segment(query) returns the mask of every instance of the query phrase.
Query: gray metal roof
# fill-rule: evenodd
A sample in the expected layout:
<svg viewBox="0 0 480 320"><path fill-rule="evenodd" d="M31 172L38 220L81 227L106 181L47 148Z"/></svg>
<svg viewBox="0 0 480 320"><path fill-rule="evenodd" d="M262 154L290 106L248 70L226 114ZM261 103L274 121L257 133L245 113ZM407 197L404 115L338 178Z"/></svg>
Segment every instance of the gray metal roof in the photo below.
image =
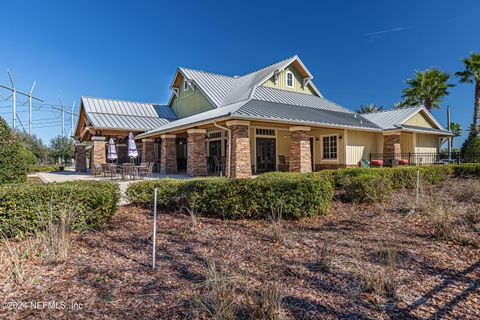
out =
<svg viewBox="0 0 480 320"><path fill-rule="evenodd" d="M293 56L264 68L240 77L236 78L233 86L223 102L223 105L227 105L233 103L249 99L255 87L259 85L263 81L277 70L284 68L298 58L297 56Z"/></svg>
<svg viewBox="0 0 480 320"><path fill-rule="evenodd" d="M408 119L424 108L422 107L406 107L408 108L394 109L389 110L374 112L372 113L362 114L363 117L374 123L384 130L394 129L401 125Z"/></svg>
<svg viewBox="0 0 480 320"><path fill-rule="evenodd" d="M433 128L429 128L416 126L406 125L401 125L400 128L408 130L419 131L429 133L441 133L447 135L453 135L453 133L446 130Z"/></svg>
<svg viewBox="0 0 480 320"><path fill-rule="evenodd" d="M328 100L314 95L299 93L288 91L267 87L260 86L254 91L253 99L266 101L298 106L303 106L327 110L349 113L353 113L352 111Z"/></svg>
<svg viewBox="0 0 480 320"><path fill-rule="evenodd" d="M156 134L164 133L179 128L196 125L200 123L222 118L225 117L238 118L254 120L268 120L301 124L322 125L334 127L347 127L371 130L380 130L379 127L357 114L328 110L316 107L311 107L285 104L253 99L242 101L177 120L151 131L138 135L139 138Z"/></svg>
<svg viewBox="0 0 480 320"><path fill-rule="evenodd" d="M170 122L177 119L171 108L167 106L144 103L110 99L89 97L82 97L81 104L90 123L95 128L107 128L140 131L144 131L157 128Z"/></svg>
<svg viewBox="0 0 480 320"><path fill-rule="evenodd" d="M252 119L271 120L310 124L316 124L332 126L348 127L379 130L378 126L360 116L353 113L348 113L323 109L324 108L316 108L265 101L253 99L240 107L231 114L234 116L239 116Z"/></svg>
<svg viewBox="0 0 480 320"><path fill-rule="evenodd" d="M223 75L215 74L203 71L180 67L180 70L188 80L193 80L207 97L209 98L216 107L220 106L235 82L235 78Z"/></svg>

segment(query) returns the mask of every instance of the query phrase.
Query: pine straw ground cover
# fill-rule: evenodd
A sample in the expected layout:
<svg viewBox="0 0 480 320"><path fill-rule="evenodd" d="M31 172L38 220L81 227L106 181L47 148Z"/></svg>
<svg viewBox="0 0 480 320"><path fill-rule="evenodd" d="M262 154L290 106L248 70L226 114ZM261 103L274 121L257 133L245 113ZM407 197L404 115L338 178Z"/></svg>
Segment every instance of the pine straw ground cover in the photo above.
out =
<svg viewBox="0 0 480 320"><path fill-rule="evenodd" d="M271 221L230 221L177 214L160 214L158 220L158 258L156 271L150 270L151 248L151 216L149 211L132 207L124 207L114 216L108 229L76 235L66 260L53 263L35 257L23 258L23 282L3 282L0 302L54 301L81 304L80 310L42 308L38 311L28 307L18 310L6 310L4 303L0 309L0 318L17 319L67 318L74 319L172 319L209 318L217 296L230 303L224 308L240 317L260 317L258 312L272 309L261 298L281 301L278 317L304 319L421 318L478 318L480 314L480 274L479 223L474 212L480 212L479 194L480 180L451 180L442 186L422 191L421 209L413 210L415 201L410 191L399 192L390 203L378 205L354 205L335 199L331 214L292 222L284 222L275 214ZM206 275L224 275L233 281L221 286L213 284L205 285ZM432 212L441 212L447 216L433 219ZM1 249L3 260L7 257L4 245ZM219 292L206 292L215 286Z"/></svg>

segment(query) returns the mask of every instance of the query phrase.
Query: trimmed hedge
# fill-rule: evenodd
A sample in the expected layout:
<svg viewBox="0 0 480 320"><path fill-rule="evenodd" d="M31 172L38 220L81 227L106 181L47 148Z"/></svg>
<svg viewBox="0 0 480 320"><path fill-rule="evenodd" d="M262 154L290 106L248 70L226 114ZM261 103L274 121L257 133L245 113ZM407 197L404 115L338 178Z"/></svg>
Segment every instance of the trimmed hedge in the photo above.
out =
<svg viewBox="0 0 480 320"><path fill-rule="evenodd" d="M72 227L76 229L91 228L104 225L117 210L120 193L118 185L108 182L86 181L74 181L61 183L39 184L28 183L0 186L0 231L8 237L16 237L20 238L34 234L39 222L43 221L52 215L58 215L59 211L63 209L69 210L75 213L75 219Z"/></svg>
<svg viewBox="0 0 480 320"><path fill-rule="evenodd" d="M465 178L474 177L480 177L480 164L465 164L461 165L452 165L452 173L457 177Z"/></svg>
<svg viewBox="0 0 480 320"><path fill-rule="evenodd" d="M34 165L29 168L29 173L42 172L47 172L64 171L61 169L65 167L64 166L56 165Z"/></svg>
<svg viewBox="0 0 480 320"><path fill-rule="evenodd" d="M154 181L144 181L130 184L126 193L129 200L132 204L150 208L153 204L153 188L156 183L158 187L157 205L159 210L166 211L178 211L184 206L190 209L194 209L199 213L235 219L250 218L264 218L270 216L273 210L281 208L283 217L289 219L293 219L325 213L329 211L333 194L333 188L328 179L313 176L300 179L292 177L251 179L208 178L184 180L166 179Z"/></svg>
<svg viewBox="0 0 480 320"><path fill-rule="evenodd" d="M392 181L389 177L376 174L364 173L350 178L348 182L345 186L345 197L353 202L370 203L378 203L389 200L392 196L394 190Z"/></svg>

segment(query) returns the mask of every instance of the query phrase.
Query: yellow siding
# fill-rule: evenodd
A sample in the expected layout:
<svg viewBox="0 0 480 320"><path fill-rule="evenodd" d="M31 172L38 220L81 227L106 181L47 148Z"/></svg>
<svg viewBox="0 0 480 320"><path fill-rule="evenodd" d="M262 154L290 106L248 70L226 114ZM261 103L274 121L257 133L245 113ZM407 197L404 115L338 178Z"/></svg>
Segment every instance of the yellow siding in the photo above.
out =
<svg viewBox="0 0 480 320"><path fill-rule="evenodd" d="M214 108L210 102L198 89L193 90L189 85L188 90L184 91L183 83L183 79L181 79L179 87L179 97L174 99L171 106L177 117L181 118L209 110Z"/></svg>
<svg viewBox="0 0 480 320"><path fill-rule="evenodd" d="M411 133L402 132L400 138L401 149L401 153L413 153L415 152L414 139L414 135L415 134Z"/></svg>
<svg viewBox="0 0 480 320"><path fill-rule="evenodd" d="M277 145L276 143L277 149L277 164L278 162L278 156L281 155L288 157L290 156L290 131L288 130L277 130L276 133Z"/></svg>
<svg viewBox="0 0 480 320"><path fill-rule="evenodd" d="M348 133L346 152L346 165L356 165L362 158L369 159L371 153L378 153L378 134L373 132L353 131L349 130Z"/></svg>
<svg viewBox="0 0 480 320"><path fill-rule="evenodd" d="M439 145L439 140L438 136L434 135L422 134L417 134L417 141L416 152L419 153L435 153L438 151Z"/></svg>
<svg viewBox="0 0 480 320"><path fill-rule="evenodd" d="M326 164L344 164L345 162L344 130L325 128L312 128L309 134L315 138L314 147L314 161L315 165ZM327 160L322 159L322 142L323 144L322 137L324 135L329 135L332 134L337 134L338 138L337 139L337 160L329 159L325 159ZM342 139L339 138L342 137Z"/></svg>
<svg viewBox="0 0 480 320"><path fill-rule="evenodd" d="M425 115L423 115L423 112L419 112L406 121L405 120L404 124L409 125L421 127L430 128L436 128L436 127L431 121L427 119Z"/></svg>
<svg viewBox="0 0 480 320"><path fill-rule="evenodd" d="M310 94L314 95L315 93L309 84L305 88L303 85L303 77L293 65L288 66L285 70L280 72L278 78L276 85L273 76L261 85L263 86L280 89L283 90L292 91L306 94ZM286 72L289 71L293 73L294 84L294 88L287 87L286 82Z"/></svg>

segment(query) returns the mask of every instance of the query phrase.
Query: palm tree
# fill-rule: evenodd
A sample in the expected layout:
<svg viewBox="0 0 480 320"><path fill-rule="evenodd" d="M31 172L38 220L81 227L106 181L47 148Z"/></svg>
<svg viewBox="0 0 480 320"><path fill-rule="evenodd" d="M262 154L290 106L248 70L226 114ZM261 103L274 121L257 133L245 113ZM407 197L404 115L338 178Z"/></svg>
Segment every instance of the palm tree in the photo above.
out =
<svg viewBox="0 0 480 320"><path fill-rule="evenodd" d="M463 133L463 129L462 131L461 125L460 123L452 122L450 124L450 130L453 134L454 136L452 138L452 148L453 146L453 142L454 138L462 135Z"/></svg>
<svg viewBox="0 0 480 320"><path fill-rule="evenodd" d="M449 94L448 88L455 86L448 83L450 75L441 71L439 68L433 68L422 71L415 71L415 77L412 79L408 79L406 82L410 87L403 90L404 105L413 106L424 105L429 112L433 108L441 108L440 103L443 102L443 98Z"/></svg>
<svg viewBox="0 0 480 320"><path fill-rule="evenodd" d="M465 70L454 74L460 78L460 83L471 83L475 82L475 91L474 106L473 121L470 133L470 137L476 137L479 133L479 126L480 100L480 54L473 52L469 58L465 58L462 60L465 65Z"/></svg>
<svg viewBox="0 0 480 320"><path fill-rule="evenodd" d="M383 108L383 106L378 106L374 104L369 104L367 105L361 105L359 109L358 109L355 111L359 114L373 113L374 112L381 111Z"/></svg>

